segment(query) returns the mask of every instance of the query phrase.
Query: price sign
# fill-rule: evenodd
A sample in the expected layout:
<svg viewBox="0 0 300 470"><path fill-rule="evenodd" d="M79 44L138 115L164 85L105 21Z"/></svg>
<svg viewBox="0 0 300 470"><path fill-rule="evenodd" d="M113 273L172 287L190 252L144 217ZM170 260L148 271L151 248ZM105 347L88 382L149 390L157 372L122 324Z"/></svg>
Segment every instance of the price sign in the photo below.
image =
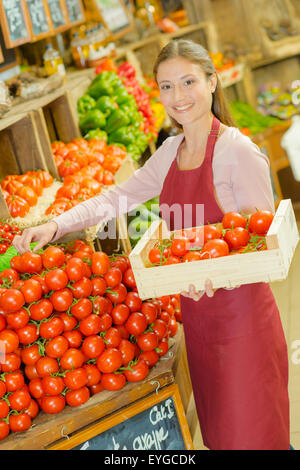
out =
<svg viewBox="0 0 300 470"><path fill-rule="evenodd" d="M29 25L26 14L24 0L0 0L0 16L1 26L3 33L5 44L7 48L15 47L30 41L31 37Z"/></svg>
<svg viewBox="0 0 300 470"><path fill-rule="evenodd" d="M45 0L25 0L26 2L31 29L32 35L32 40L36 41L42 38L51 34L52 30L51 18L50 17Z"/></svg>
<svg viewBox="0 0 300 470"><path fill-rule="evenodd" d="M63 0L47 0L48 5L51 18L54 32L58 33L66 29L68 26L67 14L65 5Z"/></svg>
<svg viewBox="0 0 300 470"><path fill-rule="evenodd" d="M178 450L193 449L193 445L177 385L173 384L158 392L126 408L78 433L73 435L68 439L49 448L53 450L69 449L76 450Z"/></svg>
<svg viewBox="0 0 300 470"><path fill-rule="evenodd" d="M69 20L69 22L73 25L83 22L85 19L83 7L81 0L65 0L67 12Z"/></svg>
<svg viewBox="0 0 300 470"><path fill-rule="evenodd" d="M100 14L104 21L107 26L113 34L115 39L121 37L134 28L134 26L129 16L129 14L123 1L121 0L96 0L92 0L95 5L94 9L100 10Z"/></svg>

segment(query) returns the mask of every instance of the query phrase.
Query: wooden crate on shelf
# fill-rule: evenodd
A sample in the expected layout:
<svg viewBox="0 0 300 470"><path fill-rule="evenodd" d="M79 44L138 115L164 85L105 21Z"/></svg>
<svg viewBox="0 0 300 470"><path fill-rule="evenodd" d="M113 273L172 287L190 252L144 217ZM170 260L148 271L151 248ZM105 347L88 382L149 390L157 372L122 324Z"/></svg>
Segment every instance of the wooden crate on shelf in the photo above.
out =
<svg viewBox="0 0 300 470"><path fill-rule="evenodd" d="M166 295L176 294L188 290L190 284L194 284L197 290L204 290L206 279L211 279L215 288L229 288L249 283L264 282L271 282L284 279L287 277L292 258L299 239L299 234L291 200L282 200L276 212L270 228L266 236L267 250L240 254L212 259L205 259L188 263L182 263L170 265L152 266L148 260L148 253L158 240L169 239L171 235L164 221L154 221L147 231L132 251L129 257L134 274L139 294L142 299L146 299Z"/></svg>

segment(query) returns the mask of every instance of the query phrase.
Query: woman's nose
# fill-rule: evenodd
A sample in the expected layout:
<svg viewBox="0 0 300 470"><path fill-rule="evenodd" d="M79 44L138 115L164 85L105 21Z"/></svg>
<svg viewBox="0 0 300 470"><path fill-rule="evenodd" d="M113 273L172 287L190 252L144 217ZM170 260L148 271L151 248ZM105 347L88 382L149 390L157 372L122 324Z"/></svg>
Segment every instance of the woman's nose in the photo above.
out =
<svg viewBox="0 0 300 470"><path fill-rule="evenodd" d="M183 89L182 89L181 85L176 85L174 88L174 97L175 101L178 101L184 97Z"/></svg>

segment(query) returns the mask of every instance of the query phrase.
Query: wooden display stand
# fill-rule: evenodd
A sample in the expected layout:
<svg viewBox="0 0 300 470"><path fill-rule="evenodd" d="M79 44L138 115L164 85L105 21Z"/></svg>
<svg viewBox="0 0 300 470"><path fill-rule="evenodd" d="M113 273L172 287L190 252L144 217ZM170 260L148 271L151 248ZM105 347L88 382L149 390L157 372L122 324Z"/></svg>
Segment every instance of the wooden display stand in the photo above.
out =
<svg viewBox="0 0 300 470"><path fill-rule="evenodd" d="M75 408L68 406L61 412L56 415L50 415L41 411L33 421L33 426L27 431L23 433L10 434L6 439L0 442L0 450L41 450L49 448L65 439L89 424L104 418L112 413L122 409L125 415L127 407L142 398L148 396L157 390L174 383L173 367L178 345L177 337L175 335L173 343L168 352L150 372L146 379L139 383L128 383L119 391L114 392L104 391L91 397L87 402L79 407Z"/></svg>

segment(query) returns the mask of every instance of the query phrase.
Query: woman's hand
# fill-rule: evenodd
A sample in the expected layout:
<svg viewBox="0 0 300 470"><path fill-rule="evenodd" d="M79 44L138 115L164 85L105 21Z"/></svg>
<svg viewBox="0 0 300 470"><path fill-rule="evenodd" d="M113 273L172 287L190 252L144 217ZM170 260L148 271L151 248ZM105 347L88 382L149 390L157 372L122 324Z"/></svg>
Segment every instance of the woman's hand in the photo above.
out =
<svg viewBox="0 0 300 470"><path fill-rule="evenodd" d="M24 230L21 236L16 235L13 240L13 245L20 255L31 250L30 243L33 242L38 242L33 251L37 251L52 240L58 228L56 222L52 221L35 227L29 228Z"/></svg>
<svg viewBox="0 0 300 470"><path fill-rule="evenodd" d="M205 294L209 297L213 297L215 290L216 289L213 289L212 283L208 278L205 282L205 290L201 291L196 291L195 286L191 284L189 287L189 292L185 291L181 292L181 295L190 298L195 301L199 301L203 296Z"/></svg>

